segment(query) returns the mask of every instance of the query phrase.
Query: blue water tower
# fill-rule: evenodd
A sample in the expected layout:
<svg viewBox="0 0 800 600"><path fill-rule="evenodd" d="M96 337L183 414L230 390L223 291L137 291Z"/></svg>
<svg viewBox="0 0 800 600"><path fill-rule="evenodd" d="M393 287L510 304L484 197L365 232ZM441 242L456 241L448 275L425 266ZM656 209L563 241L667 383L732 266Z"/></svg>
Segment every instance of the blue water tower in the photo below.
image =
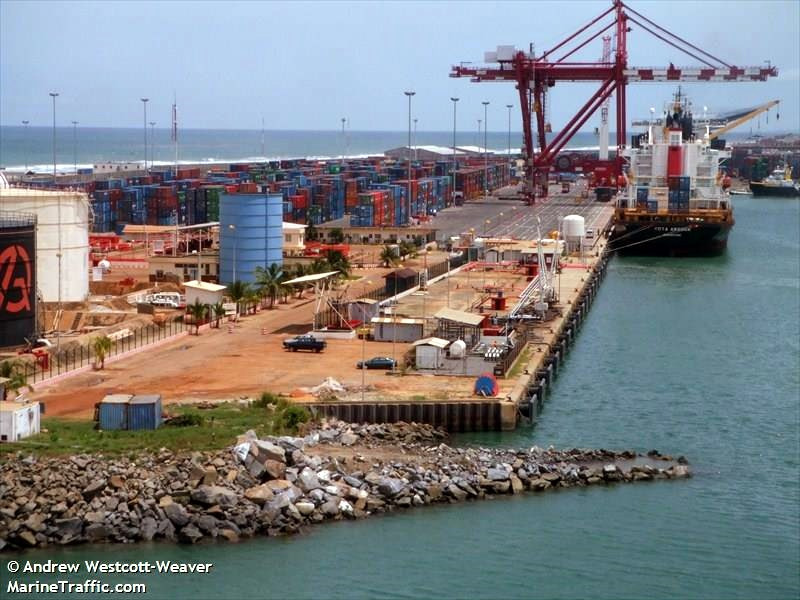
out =
<svg viewBox="0 0 800 600"><path fill-rule="evenodd" d="M273 263L282 266L283 235L282 230L282 210L283 196L279 194L238 194L221 194L219 211L220 221L220 282L226 285L237 279L246 282L255 282L255 267L267 268Z"/></svg>

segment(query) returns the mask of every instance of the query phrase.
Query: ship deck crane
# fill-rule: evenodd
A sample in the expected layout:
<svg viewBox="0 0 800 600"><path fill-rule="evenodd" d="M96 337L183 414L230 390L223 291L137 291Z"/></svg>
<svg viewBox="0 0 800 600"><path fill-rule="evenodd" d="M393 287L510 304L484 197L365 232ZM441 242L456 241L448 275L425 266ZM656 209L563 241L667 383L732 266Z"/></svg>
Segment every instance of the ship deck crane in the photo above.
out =
<svg viewBox="0 0 800 600"><path fill-rule="evenodd" d="M450 77L470 77L473 82L498 81L515 81L519 96L523 130L523 157L525 173L522 194L528 204L547 196L549 171L558 153L613 93L616 103L616 142L618 151L614 164L617 173L621 173L623 165L620 150L626 143L626 88L628 83L650 81L656 82L685 81L703 82L764 81L777 74L777 68L771 65L755 67L740 67L728 64L655 23L619 0L614 0L611 7L550 49L536 56L531 45L529 52L520 51L511 46L498 46L497 52L486 52L484 60L492 66L452 66ZM647 32L700 62L702 66L690 67L632 67L628 67L627 35L631 30L628 23L634 23ZM547 126L543 109L547 90L560 82L591 82L601 82L599 87L565 126L548 142L545 135ZM593 40L613 30L615 41L613 59L609 62L567 62L567 59ZM536 119L538 153L534 147L532 117Z"/></svg>

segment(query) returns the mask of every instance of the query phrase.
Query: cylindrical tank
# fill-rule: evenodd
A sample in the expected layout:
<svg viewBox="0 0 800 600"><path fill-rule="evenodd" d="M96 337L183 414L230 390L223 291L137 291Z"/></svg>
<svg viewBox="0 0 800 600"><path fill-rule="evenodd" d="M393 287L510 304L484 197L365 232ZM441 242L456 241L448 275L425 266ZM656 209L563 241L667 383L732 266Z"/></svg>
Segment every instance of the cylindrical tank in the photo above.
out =
<svg viewBox="0 0 800 600"><path fill-rule="evenodd" d="M460 358L465 356L466 350L466 343L462 340L459 339L451 343L449 347L449 352L451 357L456 358Z"/></svg>
<svg viewBox="0 0 800 600"><path fill-rule="evenodd" d="M577 215L568 215L563 220L563 231L566 241L584 238L585 233L585 220L583 216Z"/></svg>
<svg viewBox="0 0 800 600"><path fill-rule="evenodd" d="M87 299L89 291L89 201L86 193L66 191L62 192L11 188L0 190L0 205L4 210L34 214L37 219L36 244L37 253L36 260L38 289L44 302L81 302Z"/></svg>
<svg viewBox="0 0 800 600"><path fill-rule="evenodd" d="M24 343L26 337L31 338L36 331L36 216L32 214L20 213L0 212L0 347L16 346Z"/></svg>
<svg viewBox="0 0 800 600"><path fill-rule="evenodd" d="M229 283L235 280L255 282L255 267L267 268L274 263L282 266L283 235L282 230L282 194L222 194L220 198L220 279L222 283Z"/></svg>

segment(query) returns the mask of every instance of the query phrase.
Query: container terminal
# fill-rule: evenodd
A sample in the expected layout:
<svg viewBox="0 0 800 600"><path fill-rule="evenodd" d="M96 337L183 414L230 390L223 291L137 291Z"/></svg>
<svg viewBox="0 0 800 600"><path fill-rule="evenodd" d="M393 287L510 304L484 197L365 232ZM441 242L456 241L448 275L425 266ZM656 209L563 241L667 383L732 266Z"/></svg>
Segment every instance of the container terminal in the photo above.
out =
<svg viewBox="0 0 800 600"><path fill-rule="evenodd" d="M540 55L503 45L485 54L486 67L456 66L450 76L517 84L525 143L518 158L462 148L394 148L381 157L332 161L290 160L265 163L120 172L104 168L69 181L26 177L0 189L5 267L1 346L7 347L37 391L22 395L47 406L48 414L89 414L108 394L134 394L130 386L164 393L164 402L217 402L270 389L319 414L366 422L421 421L455 430L506 430L533 419L586 315L605 271L616 212L640 198L631 195L625 92L627 84L654 81L763 81L778 74L776 67L734 67L691 45L702 67L629 67L626 40L629 21L648 31L649 20L618 0L591 23L610 23L576 48L578 32ZM553 85L596 80L601 86L564 128L548 142L547 106ZM599 110L602 121L598 157L564 153L568 140ZM602 39L603 55L597 63L570 63L563 59L595 38ZM325 341L311 354L283 350L286 340L301 334ZM612 94L616 102L616 146L608 145L608 107ZM602 33L612 27L616 33L614 46ZM679 37L668 43L685 52Z"/></svg>

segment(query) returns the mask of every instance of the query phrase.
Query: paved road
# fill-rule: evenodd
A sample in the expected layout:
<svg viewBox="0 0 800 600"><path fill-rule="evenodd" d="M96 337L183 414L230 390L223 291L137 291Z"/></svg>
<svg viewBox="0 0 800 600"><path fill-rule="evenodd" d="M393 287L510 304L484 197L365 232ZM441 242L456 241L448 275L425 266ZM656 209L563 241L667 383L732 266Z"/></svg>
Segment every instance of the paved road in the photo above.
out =
<svg viewBox="0 0 800 600"><path fill-rule="evenodd" d="M586 198L580 198L580 189L577 194L561 195L559 186L551 186L551 197L532 206L527 206L520 201L495 199L472 201L461 207L448 208L440 212L432 222L432 226L439 229L438 239L445 239L466 232L473 228L477 236L508 237L519 239L537 239L537 216L541 221L540 229L543 236L548 232L559 228L561 219L568 215L577 214L585 218L586 228L592 228L596 231L607 223L613 212L612 204L595 202L593 194Z"/></svg>

